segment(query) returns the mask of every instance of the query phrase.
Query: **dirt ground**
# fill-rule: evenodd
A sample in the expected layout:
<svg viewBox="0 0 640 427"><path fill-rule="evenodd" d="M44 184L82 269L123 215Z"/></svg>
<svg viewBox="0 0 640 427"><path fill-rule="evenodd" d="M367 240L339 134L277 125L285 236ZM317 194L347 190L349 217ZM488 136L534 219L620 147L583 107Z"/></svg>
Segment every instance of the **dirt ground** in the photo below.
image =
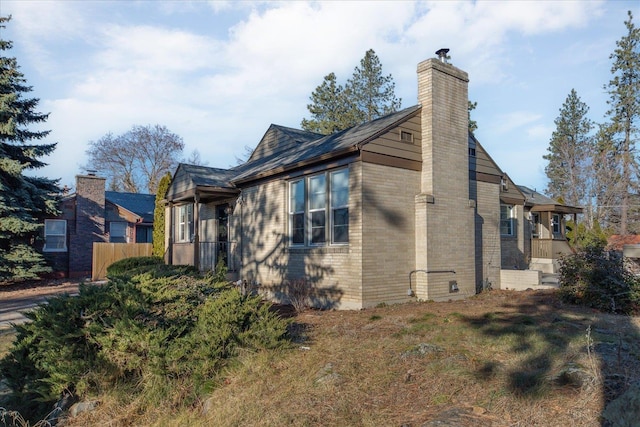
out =
<svg viewBox="0 0 640 427"><path fill-rule="evenodd" d="M640 379L640 317L605 314L592 309L563 303L555 290L522 292L494 290L463 300L434 303L408 303L356 311L329 311L309 310L297 315L290 313L297 327L300 350L287 355L281 360L272 360L263 366L251 364L245 379L242 372L232 374L213 394L214 401L231 402L219 411L223 421L203 425L242 425L241 421L255 410L254 425L279 425L282 411L265 412L265 408L285 407L305 425L358 425L355 421L369 416L370 425L381 425L434 426L609 426L601 419L608 404ZM77 291L79 282L61 280L0 288L0 302L13 298L40 297ZM568 384L561 383L558 373L564 366L578 367L584 378L567 377ZM587 339L594 341L589 351L585 351ZM307 385L300 378L317 378ZM542 390L537 387L540 378L546 385ZM78 419L76 425L86 425L86 419ZM595 360L598 366L590 367L589 360ZM255 372L270 371L257 378ZM245 414L237 420L232 415L237 413ZM264 391L279 390L276 395ZM105 415L97 411L96 419Z"/></svg>
<svg viewBox="0 0 640 427"><path fill-rule="evenodd" d="M0 301L33 296L36 297L51 296L66 293L73 293L77 292L80 280L64 279L55 279L51 280L25 281L20 283L0 285Z"/></svg>

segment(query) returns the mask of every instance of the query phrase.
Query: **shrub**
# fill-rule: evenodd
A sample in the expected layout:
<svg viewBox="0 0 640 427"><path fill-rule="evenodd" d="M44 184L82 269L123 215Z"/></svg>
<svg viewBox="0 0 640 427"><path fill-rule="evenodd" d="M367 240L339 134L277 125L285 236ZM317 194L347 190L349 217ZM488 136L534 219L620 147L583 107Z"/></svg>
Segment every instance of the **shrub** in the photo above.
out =
<svg viewBox="0 0 640 427"><path fill-rule="evenodd" d="M145 257L138 257L126 258L115 262L107 268L107 278L111 279L116 278L131 278L140 274L149 273L156 277L168 277L180 275L197 275L198 271L195 267L186 265L178 266L166 265L161 257L147 256Z"/></svg>
<svg viewBox="0 0 640 427"><path fill-rule="evenodd" d="M213 282L211 277L184 274L185 268L165 266L161 278L155 270L131 277L116 275L102 286L81 285L79 295L56 297L28 314L31 322L17 327L17 337L13 348L0 362L0 373L12 391L10 403L32 420L41 419L62 395L71 393L84 397L115 386L145 400L171 398L170 393L182 393L177 403L188 403L198 398L198 394L215 384L217 374L241 348L251 349L272 348L285 344L287 323L257 299L244 297L229 284ZM146 260L139 260L136 266L134 261L127 261L132 269L150 267Z"/></svg>
<svg viewBox="0 0 640 427"><path fill-rule="evenodd" d="M587 306L614 313L630 314L638 312L640 297L640 279L632 274L625 268L621 257L612 256L606 252L601 244L593 244L581 249L575 254L564 257L560 260L560 294L564 301Z"/></svg>

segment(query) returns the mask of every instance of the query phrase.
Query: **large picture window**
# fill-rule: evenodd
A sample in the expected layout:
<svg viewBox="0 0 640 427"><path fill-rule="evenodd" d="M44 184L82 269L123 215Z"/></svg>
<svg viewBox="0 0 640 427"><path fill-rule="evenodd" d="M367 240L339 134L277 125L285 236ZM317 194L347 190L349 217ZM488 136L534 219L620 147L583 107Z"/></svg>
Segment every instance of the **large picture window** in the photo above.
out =
<svg viewBox="0 0 640 427"><path fill-rule="evenodd" d="M349 179L348 168L310 176L289 182L289 222L290 244L295 245L326 245L328 241L332 244L348 244L349 216L348 210L349 190Z"/></svg>
<svg viewBox="0 0 640 427"><path fill-rule="evenodd" d="M190 242L192 238L193 234L193 204L186 204L177 207L178 230L177 241L180 242Z"/></svg>
<svg viewBox="0 0 640 427"><path fill-rule="evenodd" d="M45 243L43 251L48 252L67 252L66 241L66 227L67 223L66 220L45 219L45 227L44 231Z"/></svg>
<svg viewBox="0 0 640 427"><path fill-rule="evenodd" d="M514 217L515 219L515 209L513 205L506 205L502 204L504 205L500 205L500 232L502 236L515 236Z"/></svg>

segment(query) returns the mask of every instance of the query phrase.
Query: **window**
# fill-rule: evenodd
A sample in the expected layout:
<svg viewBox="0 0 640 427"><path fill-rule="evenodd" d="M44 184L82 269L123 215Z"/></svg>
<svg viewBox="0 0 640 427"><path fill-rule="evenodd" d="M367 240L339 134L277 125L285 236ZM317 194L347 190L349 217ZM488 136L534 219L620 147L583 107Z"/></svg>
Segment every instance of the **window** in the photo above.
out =
<svg viewBox="0 0 640 427"><path fill-rule="evenodd" d="M66 241L66 227L67 223L66 220L45 219L45 243L43 251L50 252L67 252Z"/></svg>
<svg viewBox="0 0 640 427"><path fill-rule="evenodd" d="M537 238L539 237L540 217L538 213L531 213L531 225L532 237Z"/></svg>
<svg viewBox="0 0 640 427"><path fill-rule="evenodd" d="M552 226L553 234L556 235L561 235L561 224L560 215L556 214L555 214L553 215L552 216Z"/></svg>
<svg viewBox="0 0 640 427"><path fill-rule="evenodd" d="M411 132L405 131L401 131L400 134L400 139L402 142L409 143L413 143L413 135Z"/></svg>
<svg viewBox="0 0 640 427"><path fill-rule="evenodd" d="M476 156L476 148L472 147L470 147L468 148L469 156L474 157Z"/></svg>
<svg viewBox="0 0 640 427"><path fill-rule="evenodd" d="M501 187L503 191L508 191L509 189L509 184L508 179L506 176L502 176L504 177L501 177Z"/></svg>
<svg viewBox="0 0 640 427"><path fill-rule="evenodd" d="M127 222L110 222L110 229L109 233L110 237L110 243L127 243Z"/></svg>
<svg viewBox="0 0 640 427"><path fill-rule="evenodd" d="M178 215L177 213L178 223L178 231L177 242L191 242L193 235L193 204L185 204L177 207Z"/></svg>
<svg viewBox="0 0 640 427"><path fill-rule="evenodd" d="M513 205L500 205L500 231L501 235L506 236L514 236L515 234L514 220L515 216L515 209Z"/></svg>
<svg viewBox="0 0 640 427"><path fill-rule="evenodd" d="M336 171L310 176L290 182L289 187L289 228L291 245L325 245L328 241L332 244L348 244L349 219L348 210L349 188L349 180L348 169L341 169Z"/></svg>
<svg viewBox="0 0 640 427"><path fill-rule="evenodd" d="M337 171L331 173L331 243L348 243L349 219L348 201L349 195L349 182L348 169Z"/></svg>

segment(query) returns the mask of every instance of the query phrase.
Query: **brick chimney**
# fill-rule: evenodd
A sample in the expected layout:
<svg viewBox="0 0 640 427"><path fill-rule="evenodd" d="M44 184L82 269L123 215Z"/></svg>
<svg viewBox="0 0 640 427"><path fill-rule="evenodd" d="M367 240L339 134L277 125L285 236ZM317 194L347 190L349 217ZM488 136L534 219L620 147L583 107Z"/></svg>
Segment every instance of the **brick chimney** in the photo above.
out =
<svg viewBox="0 0 640 427"><path fill-rule="evenodd" d="M92 173L88 175L76 175L75 222L75 227L70 227L69 270L69 277L91 277L93 245L94 242L105 242L105 178L99 177Z"/></svg>
<svg viewBox="0 0 640 427"><path fill-rule="evenodd" d="M438 50L440 59L428 59L418 64L418 100L422 107L422 153L421 194L416 196L416 269L424 269L430 272L416 275L417 282L416 293L418 298L440 300L475 295L475 248L474 203L469 200L468 117L468 74L448 63L445 49Z"/></svg>

